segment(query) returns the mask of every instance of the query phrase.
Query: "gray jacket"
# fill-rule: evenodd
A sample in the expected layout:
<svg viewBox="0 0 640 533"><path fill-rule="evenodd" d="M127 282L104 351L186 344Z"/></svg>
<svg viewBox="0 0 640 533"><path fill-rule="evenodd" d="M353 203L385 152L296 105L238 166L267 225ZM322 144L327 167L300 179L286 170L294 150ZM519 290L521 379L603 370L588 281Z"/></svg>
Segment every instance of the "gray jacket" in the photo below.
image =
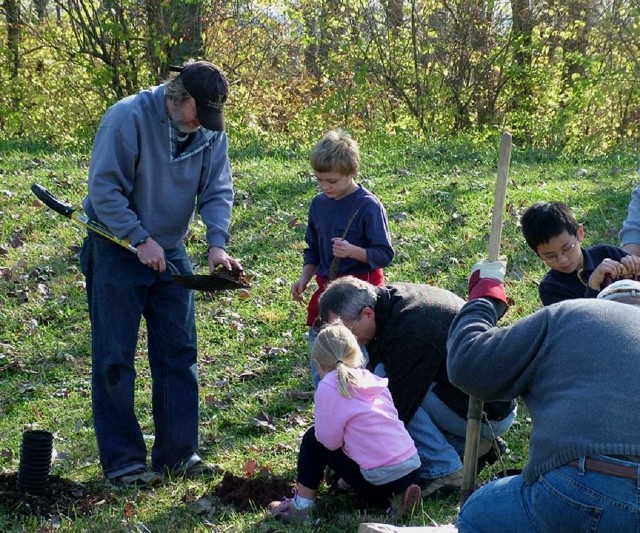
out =
<svg viewBox="0 0 640 533"><path fill-rule="evenodd" d="M165 249L173 248L184 238L196 207L207 228L206 236L209 246L226 247L233 199L233 191L226 133L199 129L185 152L175 157L175 140L165 105L164 86L160 85L126 98L113 105L103 117L96 135L89 170L89 192L82 205L89 217L99 219L119 237L134 243L150 235Z"/></svg>
<svg viewBox="0 0 640 533"><path fill-rule="evenodd" d="M532 483L542 474L580 457L598 454L640 456L640 345L640 308L622 303L590 299L569 300L546 307L508 327L494 328L497 318L495 309L488 299L476 299L465 304L453 323L448 338L448 371L451 381L467 393L484 401L522 397L532 418L532 430L529 447L529 461L522 473L526 482Z"/></svg>

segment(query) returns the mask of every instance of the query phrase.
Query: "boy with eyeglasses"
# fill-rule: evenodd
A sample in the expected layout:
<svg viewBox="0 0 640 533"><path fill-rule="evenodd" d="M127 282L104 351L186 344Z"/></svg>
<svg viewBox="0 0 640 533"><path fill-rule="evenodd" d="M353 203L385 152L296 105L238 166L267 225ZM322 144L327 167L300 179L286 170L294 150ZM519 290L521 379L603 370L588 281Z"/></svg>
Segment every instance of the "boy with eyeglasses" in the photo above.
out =
<svg viewBox="0 0 640 533"><path fill-rule="evenodd" d="M604 244L600 244L587 248L581 246L584 235L584 228L577 221L573 213L563 202L539 202L526 209L521 218L522 231L528 245L550 268L540 283L538 288L541 301L545 306L569 299L584 298L595 298L601 290L613 280L634 277L640 275L640 257L628 254L620 248Z"/></svg>

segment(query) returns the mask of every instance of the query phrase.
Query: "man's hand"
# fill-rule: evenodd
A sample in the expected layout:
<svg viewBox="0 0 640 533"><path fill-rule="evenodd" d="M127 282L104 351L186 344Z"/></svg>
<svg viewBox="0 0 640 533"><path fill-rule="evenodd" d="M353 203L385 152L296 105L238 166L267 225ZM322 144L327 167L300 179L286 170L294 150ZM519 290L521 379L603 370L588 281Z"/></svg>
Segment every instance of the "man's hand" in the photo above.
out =
<svg viewBox="0 0 640 533"><path fill-rule="evenodd" d="M221 265L228 270L238 270L242 271L243 269L240 263L232 257L228 256L226 252L223 248L215 247L210 247L208 253L208 265L211 272L213 272L217 265Z"/></svg>
<svg viewBox="0 0 640 533"><path fill-rule="evenodd" d="M161 272L166 269L164 250L152 237L148 237L146 241L142 244L138 245L136 249L138 258L141 263L157 271Z"/></svg>
<svg viewBox="0 0 640 533"><path fill-rule="evenodd" d="M508 305L508 301L504 287L504 278L506 271L506 261L493 261L484 260L475 264L469 277L468 284L468 300L480 298L492 298Z"/></svg>

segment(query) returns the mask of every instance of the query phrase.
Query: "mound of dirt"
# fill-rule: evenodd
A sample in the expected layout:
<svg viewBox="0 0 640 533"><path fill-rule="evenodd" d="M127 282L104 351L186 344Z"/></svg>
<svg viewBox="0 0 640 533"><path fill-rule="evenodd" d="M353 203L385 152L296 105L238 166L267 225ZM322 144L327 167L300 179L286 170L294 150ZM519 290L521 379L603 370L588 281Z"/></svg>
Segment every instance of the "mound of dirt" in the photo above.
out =
<svg viewBox="0 0 640 533"><path fill-rule="evenodd" d="M102 479L85 483L80 483L51 474L47 489L41 496L23 492L17 487L17 473L0 474L0 513L16 516L33 516L44 519L62 516L72 519L77 517L90 515L96 505L116 502L117 497L110 486ZM246 512L255 507L266 507L271 501L283 499L290 496L295 483L291 480L277 478L265 471L251 477L242 477L226 472L221 482L213 489L212 494L225 505L231 506L239 512Z"/></svg>
<svg viewBox="0 0 640 533"><path fill-rule="evenodd" d="M48 487L42 495L34 495L23 492L17 487L17 472L8 474L0 474L0 509L4 514L18 516L36 516L46 519L62 515L70 518L92 514L93 506L110 500L110 493L104 482L86 483L80 483L52 475L51 474Z"/></svg>
<svg viewBox="0 0 640 533"><path fill-rule="evenodd" d="M254 506L266 508L270 502L290 497L294 485L293 481L274 477L270 474L262 473L255 477L242 477L226 472L221 482L211 493L223 503L231 506L239 512L249 511Z"/></svg>

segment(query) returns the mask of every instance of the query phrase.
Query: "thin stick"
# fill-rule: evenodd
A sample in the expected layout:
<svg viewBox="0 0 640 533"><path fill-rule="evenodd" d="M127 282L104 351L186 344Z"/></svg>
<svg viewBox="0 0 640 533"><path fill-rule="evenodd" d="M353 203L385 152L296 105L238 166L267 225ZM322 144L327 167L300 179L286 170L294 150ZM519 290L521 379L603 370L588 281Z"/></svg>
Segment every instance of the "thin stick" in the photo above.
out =
<svg viewBox="0 0 640 533"><path fill-rule="evenodd" d="M492 225L489 242L488 260L493 261L498 260L499 254L508 174L510 163L512 140L511 134L505 131L501 137L497 177L495 188L492 216ZM483 410L483 402L470 396L467 417L467 427L464 457L464 466L461 493L461 506L475 490L479 449L481 433L481 425Z"/></svg>

